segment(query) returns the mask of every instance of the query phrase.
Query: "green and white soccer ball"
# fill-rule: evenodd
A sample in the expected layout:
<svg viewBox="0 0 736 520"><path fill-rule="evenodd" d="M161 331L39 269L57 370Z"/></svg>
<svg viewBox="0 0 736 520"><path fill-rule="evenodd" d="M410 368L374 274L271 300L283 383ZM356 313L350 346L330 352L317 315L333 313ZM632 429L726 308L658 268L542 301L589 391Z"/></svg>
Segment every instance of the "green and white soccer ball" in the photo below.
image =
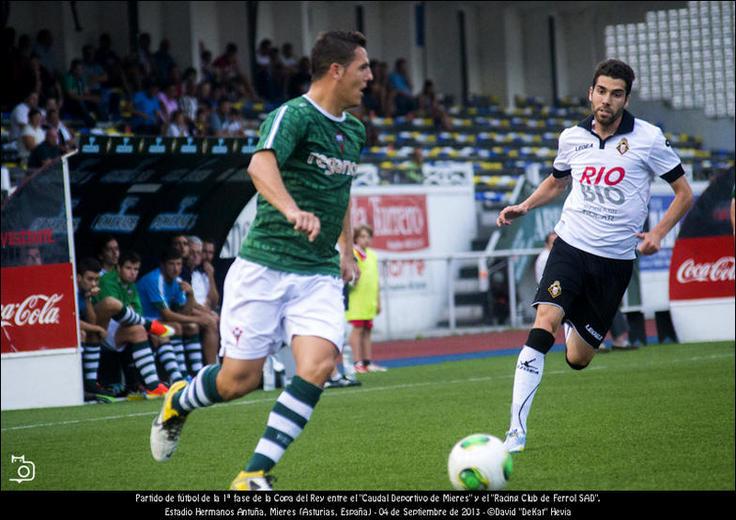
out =
<svg viewBox="0 0 736 520"><path fill-rule="evenodd" d="M462 439L453 447L448 460L448 471L450 480L454 488L458 490L500 490L505 487L512 473L512 458L505 448L501 440L491 435L482 433L468 436Z"/></svg>

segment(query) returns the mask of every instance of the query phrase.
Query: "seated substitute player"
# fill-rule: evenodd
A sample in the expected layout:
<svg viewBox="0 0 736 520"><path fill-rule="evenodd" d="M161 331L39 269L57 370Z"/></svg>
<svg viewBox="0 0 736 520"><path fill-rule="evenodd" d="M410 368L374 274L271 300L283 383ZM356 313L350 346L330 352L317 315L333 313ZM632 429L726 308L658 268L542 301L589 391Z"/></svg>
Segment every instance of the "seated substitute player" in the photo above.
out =
<svg viewBox="0 0 736 520"><path fill-rule="evenodd" d="M144 316L150 319L159 319L175 329L175 335L172 339L173 348L179 367L180 374L168 370L173 383L190 375L194 376L202 367L202 347L200 341L200 330L205 334L217 334L217 319L210 314L195 315L193 311L195 304L192 286L179 278L182 268L182 256L177 248L170 247L162 254L160 267L143 276L138 284ZM168 364L168 360L162 362Z"/></svg>
<svg viewBox="0 0 736 520"><path fill-rule="evenodd" d="M372 78L363 34L334 31L320 34L311 52L313 79L309 92L284 104L267 117L260 129L260 139L247 171L259 192L256 218L226 278L220 328L222 365L209 365L189 384L176 383L171 387L159 416L153 422L150 439L152 455L158 461L168 460L176 448L183 425L191 410L238 398L258 388L265 359L285 342L292 345L297 373L278 398L254 454L230 486L237 490L271 490L269 473L306 426L322 393L322 386L332 373L343 342L344 320L342 297L343 281L350 281L358 275L353 255L350 216L350 188L365 141L364 124L344 110L360 104L363 90Z"/></svg>
<svg viewBox="0 0 736 520"><path fill-rule="evenodd" d="M106 235L98 242L97 251L97 257L101 265L100 277L104 276L107 272L116 270L119 261L120 253L120 248L117 240L112 235Z"/></svg>
<svg viewBox="0 0 736 520"><path fill-rule="evenodd" d="M564 321L567 362L572 369L581 370L588 366L607 332L631 277L636 251L647 256L659 252L661 240L691 207L693 196L679 159L660 129L633 116L625 110L635 77L632 69L622 61L610 59L598 64L588 95L593 115L562 132L552 174L522 203L504 208L497 219L497 226L503 226L556 198L571 184L571 190L565 202L560 220L554 229L558 236L554 243L533 304L536 309L535 322L519 355L513 387L510 428L504 443L509 452L521 452L526 445L527 420L534 395L541 382L545 356L552 346L559 327ZM660 222L648 232L641 232L647 213L651 182L654 174L669 182L676 196Z"/></svg>
<svg viewBox="0 0 736 520"><path fill-rule="evenodd" d="M140 256L133 252L125 252L120 255L118 269L107 272L100 280L100 291L95 301L95 311L99 325L108 331L102 345L116 352L122 352L130 345L133 361L146 387L145 398L162 397L168 388L160 382L148 334L164 337L170 336L174 330L155 320L147 320L141 316L142 310L140 299L135 284L141 264Z"/></svg>
<svg viewBox="0 0 736 520"><path fill-rule="evenodd" d="M202 334L202 347L205 363L210 364L215 362L219 347L219 316L213 309L217 304L219 298L214 277L214 269L210 263L203 260L203 241L195 236L189 236L189 256L186 260L191 272L191 283L195 302L193 308L193 314L208 316L215 320L218 326L209 328L207 334Z"/></svg>
<svg viewBox="0 0 736 520"><path fill-rule="evenodd" d="M97 320L93 300L100 292L99 284L100 278L99 272L101 267L98 261L93 258L86 258L77 263L77 284L78 292L77 297L78 317L82 350L83 378L83 383L85 395L85 400L91 400L98 399L98 395L109 394L98 385L98 374L100 355L100 344L107 334L107 330L97 325Z"/></svg>

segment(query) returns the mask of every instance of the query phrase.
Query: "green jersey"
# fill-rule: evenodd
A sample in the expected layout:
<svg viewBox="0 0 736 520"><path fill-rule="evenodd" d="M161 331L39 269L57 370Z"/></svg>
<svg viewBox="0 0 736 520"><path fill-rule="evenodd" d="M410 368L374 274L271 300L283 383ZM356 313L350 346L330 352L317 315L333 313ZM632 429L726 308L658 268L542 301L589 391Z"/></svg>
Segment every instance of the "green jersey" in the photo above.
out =
<svg viewBox="0 0 736 520"><path fill-rule="evenodd" d="M342 230L343 222L350 198L350 187L355 174L366 135L364 125L351 114L345 113L339 118L327 113L305 95L289 101L268 115L261 127L257 150L272 150L275 154L285 187L300 209L313 213L320 219L321 229L319 236L311 244L304 233L295 231L283 215L262 197L258 197L256 217L240 250L240 257L277 270L305 274L325 274L340 277L339 254L335 247Z"/></svg>
<svg viewBox="0 0 736 520"><path fill-rule="evenodd" d="M122 303L124 308L130 307L140 315L142 312L142 307L137 288L135 283L128 284L121 281L118 271L113 270L106 273L100 278L100 291L95 299L95 303L107 297L112 297L118 300Z"/></svg>

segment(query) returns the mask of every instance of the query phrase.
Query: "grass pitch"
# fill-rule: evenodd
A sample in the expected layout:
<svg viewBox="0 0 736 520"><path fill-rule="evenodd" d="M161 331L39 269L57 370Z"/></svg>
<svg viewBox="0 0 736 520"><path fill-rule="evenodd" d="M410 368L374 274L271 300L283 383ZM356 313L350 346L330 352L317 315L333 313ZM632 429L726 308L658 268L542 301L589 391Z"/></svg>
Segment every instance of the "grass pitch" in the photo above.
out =
<svg viewBox="0 0 736 520"><path fill-rule="evenodd" d="M589 368L579 372L568 369L562 353L550 353L530 417L526 451L514 457L514 470L508 490L734 490L734 346L733 342L654 346L597 356ZM394 369L386 373L362 375L363 387L326 390L307 428L275 469L277 489L285 490L450 490L445 467L453 443L470 433L487 432L502 438L507 427L516 356L497 357ZM2 413L2 490L225 490L256 445L278 392L256 392L240 400L194 412L184 429L178 451L171 461L159 465L149 454L149 427L162 401L120 403ZM18 468L10 462L12 454L34 462L37 474L32 482L11 482Z"/></svg>

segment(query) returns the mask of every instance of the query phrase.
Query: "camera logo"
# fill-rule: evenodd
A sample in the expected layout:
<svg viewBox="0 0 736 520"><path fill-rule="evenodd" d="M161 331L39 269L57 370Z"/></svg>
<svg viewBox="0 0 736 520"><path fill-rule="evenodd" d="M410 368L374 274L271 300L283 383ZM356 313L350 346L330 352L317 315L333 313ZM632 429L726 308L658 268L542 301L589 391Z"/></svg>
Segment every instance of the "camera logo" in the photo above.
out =
<svg viewBox="0 0 736 520"><path fill-rule="evenodd" d="M11 455L11 464L19 464L16 470L17 474L17 478L10 478L9 481L14 481L19 483L31 481L35 480L35 464L31 461L25 459L25 455L17 456Z"/></svg>

